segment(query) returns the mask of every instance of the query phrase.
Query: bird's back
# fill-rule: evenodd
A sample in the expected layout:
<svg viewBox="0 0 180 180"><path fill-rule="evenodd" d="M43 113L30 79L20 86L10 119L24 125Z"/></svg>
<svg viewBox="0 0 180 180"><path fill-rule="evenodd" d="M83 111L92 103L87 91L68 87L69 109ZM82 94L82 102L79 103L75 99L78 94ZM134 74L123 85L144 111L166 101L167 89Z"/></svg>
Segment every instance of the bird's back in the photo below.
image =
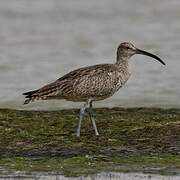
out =
<svg viewBox="0 0 180 180"><path fill-rule="evenodd" d="M54 82L47 85L37 90L24 93L28 99L24 102L27 103L32 100L45 99L64 99L72 101L84 101L91 97L94 100L101 100L106 98L112 95L126 82L129 77L128 69L126 65L108 64L100 64L97 65L86 67L74 70L60 78Z"/></svg>

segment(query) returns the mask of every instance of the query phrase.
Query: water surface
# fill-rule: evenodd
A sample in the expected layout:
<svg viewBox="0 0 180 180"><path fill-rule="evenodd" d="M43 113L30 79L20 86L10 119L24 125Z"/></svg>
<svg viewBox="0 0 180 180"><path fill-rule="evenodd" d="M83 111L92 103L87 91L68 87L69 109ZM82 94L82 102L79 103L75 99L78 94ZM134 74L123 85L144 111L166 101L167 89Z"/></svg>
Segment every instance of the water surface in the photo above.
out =
<svg viewBox="0 0 180 180"><path fill-rule="evenodd" d="M180 176L176 175L172 176L165 176L154 174L133 173L118 173L108 172L104 172L94 175L83 176L77 177L66 177L62 175L54 174L49 174L44 172L40 173L29 173L17 172L14 174L4 175L0 175L0 179L3 180L7 180L5 179L12 180L20 180L24 179L31 180L179 180Z"/></svg>
<svg viewBox="0 0 180 180"><path fill-rule="evenodd" d="M33 103L28 106L22 106L23 98L21 94L26 91L35 89L55 80L66 73L78 67L101 63L114 62L116 49L119 43L125 41L130 41L140 48L147 50L156 54L162 58L168 64L165 68L159 63L148 57L138 55L133 57L130 61L132 75L125 87L121 89L118 93L108 100L97 103L97 106L147 106L180 107L180 50L180 40L179 36L180 28L180 0L174 0L155 1L141 0L137 1L131 0L104 0L100 1L94 0L89 1L79 0L76 1L72 0L38 0L34 1L24 0L20 0L6 1L0 0L0 61L0 107L6 107L34 109L48 109L71 108L80 104L61 101L57 101Z"/></svg>

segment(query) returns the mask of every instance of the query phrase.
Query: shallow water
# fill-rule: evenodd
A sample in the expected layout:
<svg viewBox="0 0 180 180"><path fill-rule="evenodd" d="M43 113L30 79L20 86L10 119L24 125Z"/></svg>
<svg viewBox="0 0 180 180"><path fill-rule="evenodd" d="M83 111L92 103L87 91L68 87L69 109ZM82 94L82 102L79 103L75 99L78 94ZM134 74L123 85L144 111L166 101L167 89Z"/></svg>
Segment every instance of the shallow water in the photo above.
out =
<svg viewBox="0 0 180 180"><path fill-rule="evenodd" d="M156 54L162 58L167 64L165 68L159 63L154 61L150 58L138 55L133 57L130 61L132 75L125 87L120 90L117 94L110 99L97 103L97 106L105 106L109 107L118 105L125 106L149 106L180 107L180 59L180 41L179 37L180 27L180 0L175 0L171 1L167 0L162 1L160 0L153 1L141 0L137 1L131 0L105 0L101 1L93 0L89 1L79 0L76 1L72 0L38 0L34 1L24 0L20 0L6 1L0 0L0 61L0 107L6 107L34 109L55 109L79 106L79 104L60 101L33 103L28 106L22 106L23 98L21 94L26 91L36 89L47 83L55 80L66 73L78 67L101 63L114 62L116 48L119 43L125 41L131 41L140 48L147 50Z"/></svg>
<svg viewBox="0 0 180 180"><path fill-rule="evenodd" d="M17 173L6 175L0 175L0 179L3 180L3 179L6 180L6 179L11 180L20 180L24 179L31 180L147 180L179 180L180 176L176 175L172 176L165 176L154 174L133 173L118 173L108 172L104 172L94 175L83 176L77 177L66 177L62 175L55 174L41 173L31 173L15 172Z"/></svg>

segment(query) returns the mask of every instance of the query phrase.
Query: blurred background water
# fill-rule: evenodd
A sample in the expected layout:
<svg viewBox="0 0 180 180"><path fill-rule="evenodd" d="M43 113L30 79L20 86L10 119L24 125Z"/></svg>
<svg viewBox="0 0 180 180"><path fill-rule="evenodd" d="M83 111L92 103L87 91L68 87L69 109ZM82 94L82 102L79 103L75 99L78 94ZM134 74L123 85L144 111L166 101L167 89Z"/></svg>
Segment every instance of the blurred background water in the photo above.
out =
<svg viewBox="0 0 180 180"><path fill-rule="evenodd" d="M80 0L38 0L34 1L24 0L18 0L6 1L0 0L0 106L2 108L33 109L49 109L70 108L79 106L79 104L62 101L44 101L33 103L27 106L22 105L23 101L22 92L32 90L41 87L47 83L52 82L66 73L76 68L101 63L110 63L115 61L116 49L119 43L126 41L130 41L140 48L154 53L163 59L167 65L165 68L159 63L148 57L138 55L133 57L130 61L131 71L132 75L125 87L121 89L118 93L108 100L98 102L96 106L104 106L108 107L117 106L145 106L176 107L180 106L180 0L158 0L154 1L146 0L140 0L136 1L132 0L103 0L99 1L95 0L88 1Z"/></svg>

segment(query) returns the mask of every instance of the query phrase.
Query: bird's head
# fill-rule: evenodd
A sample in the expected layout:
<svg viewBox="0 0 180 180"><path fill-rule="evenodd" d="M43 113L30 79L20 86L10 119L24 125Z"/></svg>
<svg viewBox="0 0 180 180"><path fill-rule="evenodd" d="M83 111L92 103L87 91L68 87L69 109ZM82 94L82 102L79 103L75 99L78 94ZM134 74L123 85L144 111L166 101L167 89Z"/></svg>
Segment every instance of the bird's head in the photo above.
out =
<svg viewBox="0 0 180 180"><path fill-rule="evenodd" d="M137 48L132 44L128 42L124 42L120 44L117 50L117 61L126 61L132 56L136 54L146 55L147 56L151 57L155 59L164 65L166 64L160 59L160 58L155 55L143 50Z"/></svg>

